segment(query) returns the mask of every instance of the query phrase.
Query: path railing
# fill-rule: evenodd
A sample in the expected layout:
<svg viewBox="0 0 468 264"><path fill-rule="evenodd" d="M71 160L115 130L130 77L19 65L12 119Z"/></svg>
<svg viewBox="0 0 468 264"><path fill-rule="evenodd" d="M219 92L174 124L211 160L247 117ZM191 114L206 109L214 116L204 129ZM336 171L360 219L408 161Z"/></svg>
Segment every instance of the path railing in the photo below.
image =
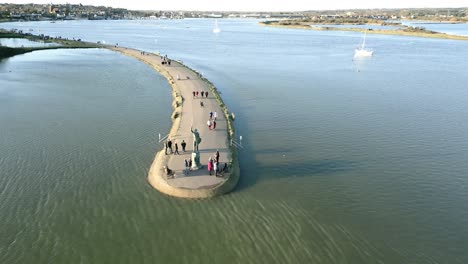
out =
<svg viewBox="0 0 468 264"><path fill-rule="evenodd" d="M159 132L158 136L159 140L158 139L158 143L160 143L164 141L168 138L169 134L168 134L161 138L161 134Z"/></svg>
<svg viewBox="0 0 468 264"><path fill-rule="evenodd" d="M236 147L238 149L243 149L242 140L242 136L240 136L239 139L239 141L237 141L233 139L231 139L230 145Z"/></svg>

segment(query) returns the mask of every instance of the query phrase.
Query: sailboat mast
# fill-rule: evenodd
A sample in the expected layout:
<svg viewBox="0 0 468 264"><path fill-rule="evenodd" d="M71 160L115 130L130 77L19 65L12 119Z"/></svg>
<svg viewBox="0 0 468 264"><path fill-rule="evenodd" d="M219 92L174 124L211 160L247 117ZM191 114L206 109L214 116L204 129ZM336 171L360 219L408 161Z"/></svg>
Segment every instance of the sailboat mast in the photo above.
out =
<svg viewBox="0 0 468 264"><path fill-rule="evenodd" d="M364 49L365 47L366 36L366 32L365 32L363 41L361 49Z"/></svg>

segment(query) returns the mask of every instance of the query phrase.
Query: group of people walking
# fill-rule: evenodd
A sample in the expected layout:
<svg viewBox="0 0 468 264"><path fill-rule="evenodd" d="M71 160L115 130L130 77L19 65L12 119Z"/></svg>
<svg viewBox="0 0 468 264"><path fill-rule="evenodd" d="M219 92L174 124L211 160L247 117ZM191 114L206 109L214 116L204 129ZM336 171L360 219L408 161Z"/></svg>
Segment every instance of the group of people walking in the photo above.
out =
<svg viewBox="0 0 468 264"><path fill-rule="evenodd" d="M177 142L175 141L174 140L174 144L170 138L165 142L165 155L168 155L168 151L169 149L169 154L179 154L180 156L179 150L179 146ZM180 144L182 148L183 153L187 152L186 151L186 143L183 139L182 142ZM173 144L174 146L174 152L173 149Z"/></svg>
<svg viewBox="0 0 468 264"><path fill-rule="evenodd" d="M227 163L225 163L223 168L221 169L219 166L219 158L220 156L219 151L218 149L214 155L215 158L214 159L210 156L208 160L208 166L207 166L209 173L209 175L213 175L211 174L214 173L215 177L222 176L227 172L228 168L228 167Z"/></svg>
<svg viewBox="0 0 468 264"><path fill-rule="evenodd" d="M228 171L228 165L226 162L220 169L220 154L218 149L214 154L214 160L212 156L209 157L207 167L209 175L213 175L217 177L222 176ZM179 154L179 146L177 142L168 139L165 143L165 154ZM215 111L209 111L209 118L207 124L210 130L216 129L216 122L219 114ZM192 159L187 157L184 161L184 175L188 175L192 169ZM197 90L192 92L194 98L208 98L209 93L206 91L199 91ZM181 144L184 154L186 150L186 143L183 139ZM162 61L166 61L166 57L161 57ZM176 79L180 80L180 76L178 74ZM203 106L202 102L200 106ZM172 149L175 148L175 151Z"/></svg>
<svg viewBox="0 0 468 264"><path fill-rule="evenodd" d="M167 55L163 56L160 57L162 61L161 62L162 66L163 65L167 64L169 66L171 65L171 61L172 60L168 59Z"/></svg>
<svg viewBox="0 0 468 264"><path fill-rule="evenodd" d="M192 164L192 160L190 159L184 159L184 163L185 167L184 171L184 175L188 175L190 170L191 170Z"/></svg>
<svg viewBox="0 0 468 264"><path fill-rule="evenodd" d="M214 160L211 155L208 160L207 168L209 172L209 175L213 175L213 172L216 177L224 175L228 170L228 166L226 162L221 169L219 164L220 158L220 154L218 149L214 154ZM179 154L179 146L176 141L172 142L169 138L165 143L165 155L171 154L175 154L173 155ZM186 158L184 161L184 175L189 175L192 165L192 159ZM173 171L166 166L164 167L168 176L173 176ZM186 152L186 143L183 139L180 144L182 147L183 154Z"/></svg>
<svg viewBox="0 0 468 264"><path fill-rule="evenodd" d="M196 91L191 92L193 93L193 98L198 98L199 96L200 94L201 96L201 98L208 98L208 92L206 91L200 91L202 92Z"/></svg>
<svg viewBox="0 0 468 264"><path fill-rule="evenodd" d="M212 130L216 129L216 123L217 115L218 117L216 110L215 112L211 111L210 110L209 117L209 118L207 122L208 127L210 130L214 129Z"/></svg>

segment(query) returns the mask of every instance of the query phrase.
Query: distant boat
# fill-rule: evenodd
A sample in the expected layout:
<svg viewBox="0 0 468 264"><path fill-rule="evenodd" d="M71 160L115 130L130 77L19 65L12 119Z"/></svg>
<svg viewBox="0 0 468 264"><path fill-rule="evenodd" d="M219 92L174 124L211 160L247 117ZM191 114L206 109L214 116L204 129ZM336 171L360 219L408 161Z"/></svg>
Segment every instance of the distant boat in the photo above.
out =
<svg viewBox="0 0 468 264"><path fill-rule="evenodd" d="M216 34L221 32L220 27L219 29L217 18L215 21L215 25L213 29L213 33L215 33Z"/></svg>
<svg viewBox="0 0 468 264"><path fill-rule="evenodd" d="M356 48L355 51L354 57L368 57L373 56L373 51L366 49L365 50L366 33L366 31L363 38L363 41L361 47Z"/></svg>

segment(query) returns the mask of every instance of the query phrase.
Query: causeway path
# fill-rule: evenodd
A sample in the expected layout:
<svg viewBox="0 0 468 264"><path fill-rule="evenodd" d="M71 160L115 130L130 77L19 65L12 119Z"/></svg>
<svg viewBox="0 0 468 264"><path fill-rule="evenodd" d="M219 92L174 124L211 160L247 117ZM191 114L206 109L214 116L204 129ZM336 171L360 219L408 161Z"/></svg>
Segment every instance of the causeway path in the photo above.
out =
<svg viewBox="0 0 468 264"><path fill-rule="evenodd" d="M173 143L178 142L180 155L170 153L166 156L163 141L158 148L163 148L157 153L149 171L148 179L150 184L159 191L168 195L185 198L209 198L229 192L236 186L240 173L236 149L230 148L229 139L233 134L231 121L227 120L229 113L222 103L215 97L219 95L214 87L197 73L184 65L176 61L171 61L171 66L161 64L162 60L159 55L123 47L107 47L113 50L135 58L149 65L162 74L168 81L172 88L173 102L174 111L172 115L173 124L168 136L173 142L172 150L176 150ZM200 170L189 171L188 175L184 174L185 165L184 159L190 160L193 147L193 138L190 128L197 129L202 140L199 146L200 162L203 166ZM207 167L209 157L213 157L218 149L220 154L219 165L222 168L226 162L229 166L229 172L222 177L210 176ZM210 130L207 125L210 112L217 112L216 129ZM172 177L168 177L162 166L167 166L176 173ZM187 143L186 152L182 151L181 143L183 139ZM208 91L208 97L201 98L201 91ZM199 91L198 98L193 96L193 91ZM200 105L202 101L204 106Z"/></svg>

